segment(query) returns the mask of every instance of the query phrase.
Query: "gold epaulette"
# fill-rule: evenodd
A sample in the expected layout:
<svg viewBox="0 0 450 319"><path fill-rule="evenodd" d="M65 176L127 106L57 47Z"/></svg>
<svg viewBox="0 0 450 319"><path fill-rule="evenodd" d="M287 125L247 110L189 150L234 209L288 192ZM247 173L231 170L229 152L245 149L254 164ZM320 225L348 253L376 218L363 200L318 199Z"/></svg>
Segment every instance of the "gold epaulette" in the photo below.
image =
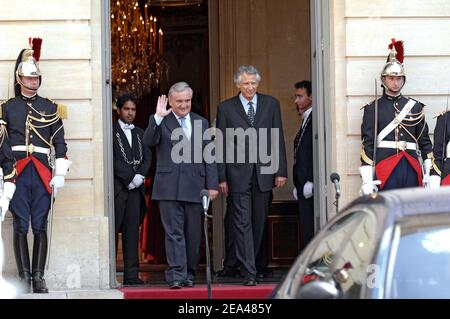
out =
<svg viewBox="0 0 450 319"><path fill-rule="evenodd" d="M2 113L3 106L4 104L13 99L14 98L9 98L11 99L5 100L0 104L0 118L2 118L2 117L3 111Z"/></svg>
<svg viewBox="0 0 450 319"><path fill-rule="evenodd" d="M67 119L68 117L68 110L66 105L58 104L57 105L57 110L62 120L63 119Z"/></svg>
<svg viewBox="0 0 450 319"><path fill-rule="evenodd" d="M46 99L56 105L57 109L57 113L58 113L61 119L67 119L68 117L68 110L66 105L56 103L56 102L48 98Z"/></svg>
<svg viewBox="0 0 450 319"><path fill-rule="evenodd" d="M443 111L436 113L433 118L436 118L442 116L448 112L448 110L443 110Z"/></svg>

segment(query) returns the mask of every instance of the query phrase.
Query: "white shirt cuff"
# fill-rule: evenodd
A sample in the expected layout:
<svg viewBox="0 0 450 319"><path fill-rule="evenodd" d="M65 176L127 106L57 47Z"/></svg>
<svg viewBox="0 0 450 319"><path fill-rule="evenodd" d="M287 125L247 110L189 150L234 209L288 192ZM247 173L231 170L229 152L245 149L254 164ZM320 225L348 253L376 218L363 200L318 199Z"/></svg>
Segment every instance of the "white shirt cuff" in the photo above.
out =
<svg viewBox="0 0 450 319"><path fill-rule="evenodd" d="M159 126L161 123L163 119L163 117L161 117L156 114L154 114L154 118L157 125Z"/></svg>

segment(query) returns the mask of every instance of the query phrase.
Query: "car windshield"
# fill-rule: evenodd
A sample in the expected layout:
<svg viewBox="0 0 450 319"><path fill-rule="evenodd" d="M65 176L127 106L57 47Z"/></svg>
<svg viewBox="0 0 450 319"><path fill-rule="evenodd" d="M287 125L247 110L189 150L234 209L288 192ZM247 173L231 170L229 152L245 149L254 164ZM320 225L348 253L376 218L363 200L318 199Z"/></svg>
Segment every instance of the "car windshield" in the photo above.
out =
<svg viewBox="0 0 450 319"><path fill-rule="evenodd" d="M310 282L318 279L332 282L340 294L339 298L358 298L367 276L367 268L372 256L375 243L375 236L377 223L375 214L366 208L365 210L357 210L350 214L341 218L326 231L314 250L310 258L304 275L301 279L301 284L306 285Z"/></svg>
<svg viewBox="0 0 450 319"><path fill-rule="evenodd" d="M430 217L428 221L424 219L420 220L412 219L401 224L400 229L401 233L394 264L391 291L391 298L450 298L450 225L448 224L449 216L446 214L446 220L440 216L440 220L432 225L429 224L429 220L434 220Z"/></svg>

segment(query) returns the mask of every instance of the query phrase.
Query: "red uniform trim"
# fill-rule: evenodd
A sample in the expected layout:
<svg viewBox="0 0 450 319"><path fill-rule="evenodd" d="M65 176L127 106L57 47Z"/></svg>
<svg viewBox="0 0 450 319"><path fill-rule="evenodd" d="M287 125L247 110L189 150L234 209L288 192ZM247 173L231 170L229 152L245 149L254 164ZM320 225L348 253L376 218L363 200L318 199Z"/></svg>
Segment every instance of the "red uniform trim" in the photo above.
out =
<svg viewBox="0 0 450 319"><path fill-rule="evenodd" d="M442 180L441 185L444 186L449 186L450 184L450 174L448 175Z"/></svg>
<svg viewBox="0 0 450 319"><path fill-rule="evenodd" d="M406 157L409 163L417 174L418 180L418 186L422 186L422 172L420 164L418 160L410 155L406 152L402 151L383 160L376 165L376 173L377 179L381 181L380 189L384 188L385 184L395 168L403 157Z"/></svg>
<svg viewBox="0 0 450 319"><path fill-rule="evenodd" d="M17 176L21 176L20 175L27 165L32 161L48 193L51 194L51 189L49 184L51 180L52 176L50 169L40 162L38 159L31 155L31 156L27 157L20 160L16 163Z"/></svg>

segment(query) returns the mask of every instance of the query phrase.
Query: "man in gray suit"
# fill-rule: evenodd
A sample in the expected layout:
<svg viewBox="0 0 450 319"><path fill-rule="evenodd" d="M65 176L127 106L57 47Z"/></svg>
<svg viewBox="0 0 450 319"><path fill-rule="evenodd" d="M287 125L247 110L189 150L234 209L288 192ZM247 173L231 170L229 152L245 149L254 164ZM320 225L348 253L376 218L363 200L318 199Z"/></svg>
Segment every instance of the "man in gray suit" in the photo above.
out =
<svg viewBox="0 0 450 319"><path fill-rule="evenodd" d="M151 146L156 146L157 160L157 165L152 196L152 200L158 200L162 222L165 232L165 243L167 260L169 267L166 271L166 279L171 289L178 289L183 286L188 287L194 286L195 277L202 231L201 226L203 214L200 193L202 189L207 189L211 200L215 199L218 194L218 184L217 167L215 163L210 161L206 162L203 153L206 143L200 139L201 144L196 140L198 136L202 137L209 125L206 119L190 111L193 92L186 82L177 82L169 89L168 98L164 95L158 98L156 114L150 116L148 126L144 134L144 142ZM167 110L167 103L173 108Z"/></svg>
<svg viewBox="0 0 450 319"><path fill-rule="evenodd" d="M287 168L285 147L279 101L273 97L256 92L261 78L255 66L240 66L233 80L240 91L238 95L219 104L217 114L217 127L224 137L223 149L223 164L218 157L219 179L219 189L226 196L230 196L227 213L231 219L229 232L234 238L234 246L236 258L241 268L245 272L246 278L243 284L249 286L257 285L256 278L255 256L260 249L271 197L271 192L274 187L283 187L287 178ZM244 131L244 139L232 135L232 131L238 135Z"/></svg>

